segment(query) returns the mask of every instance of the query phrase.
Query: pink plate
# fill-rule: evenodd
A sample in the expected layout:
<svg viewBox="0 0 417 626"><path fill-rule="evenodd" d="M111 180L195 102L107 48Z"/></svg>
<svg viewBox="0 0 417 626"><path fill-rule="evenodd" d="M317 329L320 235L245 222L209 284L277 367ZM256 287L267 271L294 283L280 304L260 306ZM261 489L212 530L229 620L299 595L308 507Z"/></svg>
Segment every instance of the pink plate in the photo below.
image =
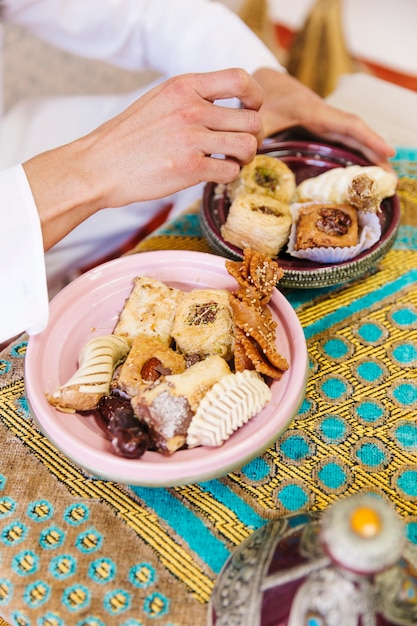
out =
<svg viewBox="0 0 417 626"><path fill-rule="evenodd" d="M270 303L273 316L277 323L277 348L290 362L290 368L279 381L272 383L272 401L247 424L238 430L221 448L203 447L178 451L168 458L156 452L146 452L142 458L134 460L119 457L111 449L109 442L93 417L59 412L47 402L45 395L64 383L76 370L78 357L83 346L92 337L111 332L132 286L132 279L139 275L154 277L172 286L186 290L197 288L225 288L234 291L236 284L226 271L223 258L210 254L186 251L156 251L127 256L104 264L88 272L70 284L51 301L49 324L43 332L30 338L25 363L25 379L28 401L35 419L43 433L69 458L95 475L127 484L167 487L198 482L218 477L239 468L264 451L277 439L295 415L304 397L308 368L307 348L302 328L295 312L283 295L276 289Z"/></svg>

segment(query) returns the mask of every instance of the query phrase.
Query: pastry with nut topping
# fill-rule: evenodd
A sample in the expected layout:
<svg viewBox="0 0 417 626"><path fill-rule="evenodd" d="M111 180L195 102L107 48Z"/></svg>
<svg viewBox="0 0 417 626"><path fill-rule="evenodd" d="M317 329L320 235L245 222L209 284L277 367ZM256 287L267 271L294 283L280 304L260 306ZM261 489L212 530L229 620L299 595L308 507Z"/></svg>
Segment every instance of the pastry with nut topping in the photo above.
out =
<svg viewBox="0 0 417 626"><path fill-rule="evenodd" d="M319 247L338 247L355 246L358 241L358 221L357 210L352 206L345 204L306 204L299 212L296 234L295 249L300 250Z"/></svg>

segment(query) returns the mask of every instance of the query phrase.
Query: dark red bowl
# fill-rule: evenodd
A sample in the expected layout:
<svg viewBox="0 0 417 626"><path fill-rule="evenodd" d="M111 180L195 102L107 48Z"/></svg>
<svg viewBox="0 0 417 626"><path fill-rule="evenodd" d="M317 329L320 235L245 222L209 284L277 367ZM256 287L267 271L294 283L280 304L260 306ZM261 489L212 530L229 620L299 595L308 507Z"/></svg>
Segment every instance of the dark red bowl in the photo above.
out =
<svg viewBox="0 0 417 626"><path fill-rule="evenodd" d="M375 245L348 261L336 264L321 264L303 259L292 257L282 250L277 258L285 276L280 280L280 287L299 288L330 286L343 283L362 276L375 268L377 264L387 253L394 243L400 221L400 208L398 196L396 195L383 201L378 215L381 223L381 238ZM311 141L280 141L268 140L260 149L259 153L279 158L294 172L297 184L307 178L313 177L335 167L345 167L352 164L371 165L363 156L342 147ZM215 253L236 260L242 259L243 254L241 249L226 242L221 235L221 226L225 223L230 205L226 192L216 193L217 185L209 182L204 189L201 222L202 231Z"/></svg>

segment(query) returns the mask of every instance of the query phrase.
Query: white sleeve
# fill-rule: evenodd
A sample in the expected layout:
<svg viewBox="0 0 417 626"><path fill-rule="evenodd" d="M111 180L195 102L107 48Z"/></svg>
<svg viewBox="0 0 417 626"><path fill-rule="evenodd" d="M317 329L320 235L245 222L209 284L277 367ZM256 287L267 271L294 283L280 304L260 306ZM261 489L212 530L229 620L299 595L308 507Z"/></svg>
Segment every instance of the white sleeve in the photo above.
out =
<svg viewBox="0 0 417 626"><path fill-rule="evenodd" d="M269 67L284 71L272 53L236 14L220 3L209 0L4 0L2 19L24 26L52 44L83 56L100 59L131 70L154 69L167 76L191 72L211 71L228 67L242 67L251 73L261 67Z"/></svg>
<svg viewBox="0 0 417 626"><path fill-rule="evenodd" d="M34 335L44 329L48 320L48 299L42 235L39 217L29 184L22 166L18 165L0 172L0 217L2 225L2 233L0 251L0 282L2 301L0 308L0 343L24 331Z"/></svg>

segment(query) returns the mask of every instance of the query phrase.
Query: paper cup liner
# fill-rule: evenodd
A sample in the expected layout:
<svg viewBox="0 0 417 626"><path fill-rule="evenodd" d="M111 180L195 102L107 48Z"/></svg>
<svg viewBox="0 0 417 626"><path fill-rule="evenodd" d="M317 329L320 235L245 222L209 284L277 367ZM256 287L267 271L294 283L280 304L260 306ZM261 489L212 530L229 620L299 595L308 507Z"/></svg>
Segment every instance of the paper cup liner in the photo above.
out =
<svg viewBox="0 0 417 626"><path fill-rule="evenodd" d="M287 246L287 251L291 256L302 259L305 259L319 263L341 263L356 257L357 255L373 246L381 238L381 225L378 216L374 213L358 211L359 240L356 246L340 247L317 247L300 250L295 250L296 234L299 213L301 208L314 203L295 203L290 206L293 221Z"/></svg>

